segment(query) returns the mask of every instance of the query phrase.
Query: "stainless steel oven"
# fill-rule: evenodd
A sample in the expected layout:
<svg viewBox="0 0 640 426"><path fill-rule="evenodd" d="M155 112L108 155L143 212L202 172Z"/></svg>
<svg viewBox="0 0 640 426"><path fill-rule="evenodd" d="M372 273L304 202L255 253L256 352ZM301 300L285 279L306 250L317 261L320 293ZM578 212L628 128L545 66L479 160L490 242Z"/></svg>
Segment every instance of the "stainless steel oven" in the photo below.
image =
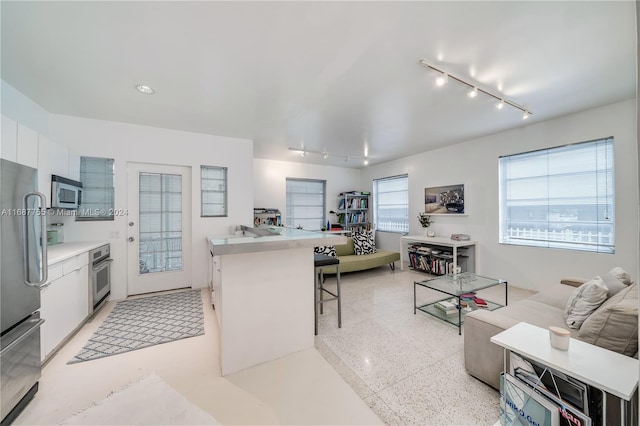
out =
<svg viewBox="0 0 640 426"><path fill-rule="evenodd" d="M89 252L89 260L91 264L90 277L90 293L92 296L91 305L95 312L103 305L110 293L111 273L111 266L112 260L110 257L110 245L106 244Z"/></svg>

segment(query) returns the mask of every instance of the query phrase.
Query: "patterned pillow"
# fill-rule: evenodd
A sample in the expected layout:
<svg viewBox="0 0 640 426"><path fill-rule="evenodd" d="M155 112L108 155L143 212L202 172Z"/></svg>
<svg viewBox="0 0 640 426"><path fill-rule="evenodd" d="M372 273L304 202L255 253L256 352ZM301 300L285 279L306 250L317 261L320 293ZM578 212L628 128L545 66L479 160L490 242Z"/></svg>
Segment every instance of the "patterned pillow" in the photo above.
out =
<svg viewBox="0 0 640 426"><path fill-rule="evenodd" d="M322 246L314 247L314 253L327 255L333 257L337 257L335 246L331 245L327 245L329 246Z"/></svg>
<svg viewBox="0 0 640 426"><path fill-rule="evenodd" d="M363 231L361 232L357 232L353 234L354 250L354 254L359 255L372 254L376 252L374 231Z"/></svg>

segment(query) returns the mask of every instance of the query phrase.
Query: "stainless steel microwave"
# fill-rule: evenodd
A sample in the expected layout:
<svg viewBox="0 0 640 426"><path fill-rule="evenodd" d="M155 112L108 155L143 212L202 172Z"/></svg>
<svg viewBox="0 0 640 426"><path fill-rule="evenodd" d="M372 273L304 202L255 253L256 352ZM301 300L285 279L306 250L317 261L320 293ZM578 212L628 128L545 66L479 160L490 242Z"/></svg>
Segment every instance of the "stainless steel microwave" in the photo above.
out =
<svg viewBox="0 0 640 426"><path fill-rule="evenodd" d="M55 175L52 175L52 182L51 207L61 209L78 209L81 204L82 190L82 183L70 179Z"/></svg>

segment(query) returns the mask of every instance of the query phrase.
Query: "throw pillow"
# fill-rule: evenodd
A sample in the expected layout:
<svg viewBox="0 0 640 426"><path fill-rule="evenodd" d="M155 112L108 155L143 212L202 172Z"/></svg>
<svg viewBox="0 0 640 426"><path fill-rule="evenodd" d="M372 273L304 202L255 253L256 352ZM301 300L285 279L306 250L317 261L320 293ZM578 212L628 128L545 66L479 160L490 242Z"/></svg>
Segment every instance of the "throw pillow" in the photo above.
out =
<svg viewBox="0 0 640 426"><path fill-rule="evenodd" d="M638 350L638 296L637 285L633 284L619 292L607 301L587 318L580 329L578 336L580 340L629 356L634 356Z"/></svg>
<svg viewBox="0 0 640 426"><path fill-rule="evenodd" d="M570 328L579 329L582 324L592 312L596 310L607 298L608 290L600 277L597 277L576 288L568 300L565 311L565 322Z"/></svg>
<svg viewBox="0 0 640 426"><path fill-rule="evenodd" d="M359 255L372 254L376 252L374 231L363 231L361 232L357 232L353 234L354 247L354 251L355 255Z"/></svg>
<svg viewBox="0 0 640 426"><path fill-rule="evenodd" d="M609 274L604 274L606 275L601 276L603 282L608 289L608 293L607 298L609 298L613 296L619 292L627 287L626 285L614 276Z"/></svg>
<svg viewBox="0 0 640 426"><path fill-rule="evenodd" d="M322 246L314 247L314 252L318 254L322 254L327 255L333 257L337 257L335 246L331 245L327 245L329 246Z"/></svg>
<svg viewBox="0 0 640 426"><path fill-rule="evenodd" d="M616 278L621 281L624 285L631 285L632 281L630 276L623 268L619 267L614 267L609 271L607 275L610 275Z"/></svg>

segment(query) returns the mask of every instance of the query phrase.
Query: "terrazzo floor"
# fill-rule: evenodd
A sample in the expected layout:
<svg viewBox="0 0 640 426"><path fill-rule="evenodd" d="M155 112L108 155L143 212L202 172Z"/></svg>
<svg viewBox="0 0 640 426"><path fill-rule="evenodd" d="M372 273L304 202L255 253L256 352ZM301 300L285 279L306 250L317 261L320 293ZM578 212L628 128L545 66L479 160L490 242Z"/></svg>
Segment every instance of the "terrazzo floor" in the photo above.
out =
<svg viewBox="0 0 640 426"><path fill-rule="evenodd" d="M342 297L342 328L337 328L337 303L326 303L319 322L319 332L316 338L316 348L354 390L387 425L494 425L498 417L499 396L497 391L467 374L464 368L463 338L456 327L422 312L413 313L413 281L427 279L427 275L409 270L391 270L387 266L369 271L342 275L341 283ZM480 296L504 304L504 285L478 292ZM420 287L417 293L418 304L422 304L441 299L443 294ZM531 295L530 291L509 286L509 303ZM327 288L335 288L335 278L327 278Z"/></svg>

